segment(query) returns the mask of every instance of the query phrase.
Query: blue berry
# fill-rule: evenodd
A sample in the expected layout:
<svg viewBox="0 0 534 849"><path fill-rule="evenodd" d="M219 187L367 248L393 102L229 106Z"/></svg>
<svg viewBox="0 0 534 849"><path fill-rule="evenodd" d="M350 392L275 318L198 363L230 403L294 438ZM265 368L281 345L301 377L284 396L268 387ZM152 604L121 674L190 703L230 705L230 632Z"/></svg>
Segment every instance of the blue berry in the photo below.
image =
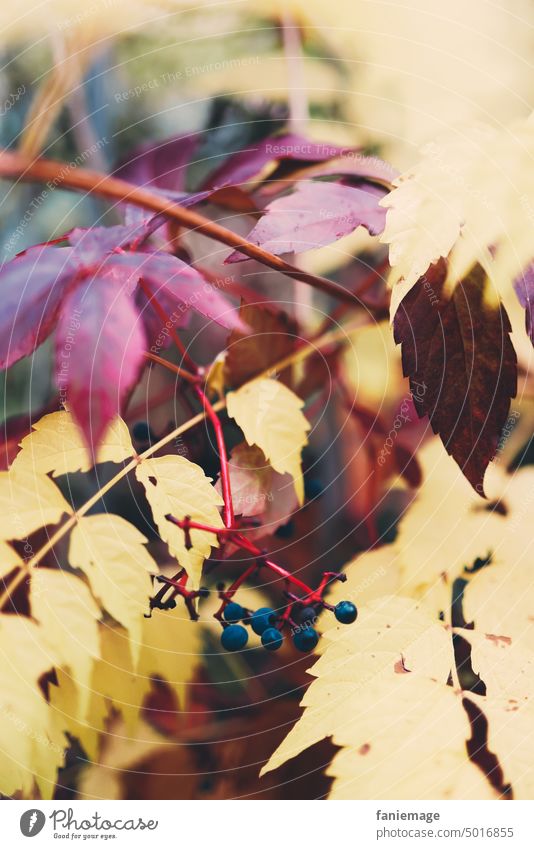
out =
<svg viewBox="0 0 534 849"><path fill-rule="evenodd" d="M223 616L226 621L232 623L236 623L243 619L245 612L244 608L236 602L229 602L226 606L223 612Z"/></svg>
<svg viewBox="0 0 534 849"><path fill-rule="evenodd" d="M224 628L221 637L222 646L228 651L238 651L244 648L248 641L248 632L242 625L232 624Z"/></svg>
<svg viewBox="0 0 534 849"><path fill-rule="evenodd" d="M352 624L356 619L358 614L356 606L352 602L344 600L339 602L335 607L334 612L336 619L343 624Z"/></svg>
<svg viewBox="0 0 534 849"><path fill-rule="evenodd" d="M305 495L307 500L313 500L320 497L324 493L324 488L322 483L319 479L315 478L305 478Z"/></svg>
<svg viewBox="0 0 534 849"><path fill-rule="evenodd" d="M301 624L305 626L309 626L314 624L317 618L317 614L315 608L307 606L300 611L298 620Z"/></svg>
<svg viewBox="0 0 534 849"><path fill-rule="evenodd" d="M313 628L307 627L296 633L293 638L294 645L300 652L310 652L315 648L318 642L319 638L317 631Z"/></svg>
<svg viewBox="0 0 534 849"><path fill-rule="evenodd" d="M268 627L261 636L262 645L269 651L277 651L282 645L283 637L279 630L273 627Z"/></svg>
<svg viewBox="0 0 534 849"><path fill-rule="evenodd" d="M276 614L272 608L264 607L266 608L261 608L254 612L251 617L251 625L253 630L257 635L261 636L266 629L274 625L276 618Z"/></svg>
<svg viewBox="0 0 534 849"><path fill-rule="evenodd" d="M154 435L147 421L137 421L133 426L132 431L132 435L135 440L142 443L154 441Z"/></svg>

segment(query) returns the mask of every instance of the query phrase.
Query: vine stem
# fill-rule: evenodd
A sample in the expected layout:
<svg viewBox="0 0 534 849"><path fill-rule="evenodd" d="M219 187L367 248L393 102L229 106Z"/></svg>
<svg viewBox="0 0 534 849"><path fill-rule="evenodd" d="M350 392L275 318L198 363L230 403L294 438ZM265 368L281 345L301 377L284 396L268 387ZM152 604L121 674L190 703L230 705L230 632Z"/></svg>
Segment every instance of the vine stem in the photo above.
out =
<svg viewBox="0 0 534 849"><path fill-rule="evenodd" d="M124 477L136 468L139 462L150 457L177 437L191 429L206 419L208 413L204 410L176 428L141 453L137 455L87 501L62 525L52 534L44 545L27 561L22 565L20 570L7 585L4 581L4 590L0 596L0 611L23 580L42 559L76 524L78 520ZM280 371L291 365L304 360L322 347L327 347L337 341L348 341L348 333L360 325L356 324L353 329L350 325L338 330L330 331L280 360L251 379L249 383ZM216 413L226 408L226 400L222 399L211 406Z"/></svg>
<svg viewBox="0 0 534 849"><path fill-rule="evenodd" d="M34 160L15 152L1 151L0 156L0 178L17 179L24 181L44 183L53 188L58 186L101 196L114 201L127 203L166 215L184 227L201 233L234 249L259 262L296 280L302 281L333 297L354 304L360 300L342 285L323 277L299 269L289 263L191 209L187 209L172 201L143 187L137 186L121 179L92 170L73 167L63 162L43 158Z"/></svg>
<svg viewBox="0 0 534 849"><path fill-rule="evenodd" d="M226 528L234 526L234 514L226 446L220 420L209 399L199 384L200 376L198 366L187 351L176 331L168 315L147 283L141 278L141 286L151 305L165 326L170 326L171 337L182 356L194 373L190 374L179 367L175 366L172 368L179 374L185 377L191 385L214 429L219 455L221 478L221 485L224 504L224 521ZM169 365L165 360L155 355L147 354L148 357L165 366Z"/></svg>

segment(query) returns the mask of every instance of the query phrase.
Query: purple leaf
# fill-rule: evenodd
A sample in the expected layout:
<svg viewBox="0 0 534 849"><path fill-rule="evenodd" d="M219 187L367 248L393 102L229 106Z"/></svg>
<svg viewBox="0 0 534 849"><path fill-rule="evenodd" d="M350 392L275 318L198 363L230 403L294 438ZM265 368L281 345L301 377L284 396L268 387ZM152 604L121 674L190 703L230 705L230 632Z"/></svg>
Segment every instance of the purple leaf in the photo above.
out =
<svg viewBox="0 0 534 849"><path fill-rule="evenodd" d="M164 324L158 314L150 303L144 291L139 287L136 292L135 299L139 312L142 317L146 332L149 349L155 354L170 347L172 343L170 328ZM173 329L181 329L188 326L190 317L190 310L184 305L177 306L176 301L166 294L165 289L160 289L157 298L159 304L169 317Z"/></svg>
<svg viewBox="0 0 534 849"><path fill-rule="evenodd" d="M187 168L199 142L199 137L195 134L174 137L157 143L151 142L131 152L125 161L119 165L115 172L115 176L138 185L155 187L181 192L185 189Z"/></svg>
<svg viewBox="0 0 534 849"><path fill-rule="evenodd" d="M121 282L116 272L100 274L85 282L66 298L58 323L55 342L56 358L56 380L62 401L68 403L73 414L82 429L89 448L94 452L112 419L120 412L129 394L136 384L144 363L143 353L146 348L146 334L134 302L127 290L127 285Z"/></svg>
<svg viewBox="0 0 534 849"><path fill-rule="evenodd" d="M158 216L152 216L128 225L118 225L109 227L75 228L68 235L69 242L75 249L75 257L83 264L93 264L102 260L106 255L120 248L124 248L135 242L140 241L148 237L156 227L166 222Z"/></svg>
<svg viewBox="0 0 534 849"><path fill-rule="evenodd" d="M72 260L73 252L71 248L35 247L5 264L0 270L0 288L2 299L2 306L0 314L0 368L6 369L23 357L28 355L49 336L54 326L65 288L75 271Z"/></svg>
<svg viewBox="0 0 534 849"><path fill-rule="evenodd" d="M534 316L533 312L534 304L534 263L531 263L525 270L514 282L514 288L519 301L521 305L525 310L525 324L527 333L534 345Z"/></svg>
<svg viewBox="0 0 534 849"><path fill-rule="evenodd" d="M266 213L248 236L248 240L276 255L292 252L298 253L330 244L352 232L360 225L364 225L371 235L378 235L384 228L386 210L378 205L379 198L376 193L335 183L312 182L298 184L296 192L273 201L266 208ZM231 263L243 261L248 257L235 250L224 262Z"/></svg>
<svg viewBox="0 0 534 849"><path fill-rule="evenodd" d="M110 255L106 261L106 267L116 267L129 268L133 276L142 277L146 281L155 297L159 300L159 293L163 291L174 304L174 309L179 308L181 314L187 309L193 309L208 318L229 329L243 329L243 324L236 310L216 288L209 284L197 270L172 255L161 253L127 253Z"/></svg>
<svg viewBox="0 0 534 849"><path fill-rule="evenodd" d="M140 277L146 280L157 299L172 318L174 328L185 324L184 315L190 308L230 330L244 328L236 310L217 289L210 285L198 271L178 258L164 252L119 251L115 249L150 234L154 226L150 220L142 223L108 228L99 227L73 230L68 238L75 247L75 257L87 265L98 266L99 271L115 268L120 269L123 282L129 275L129 290L133 292ZM154 336L158 323L161 331L161 320L155 323L144 308L142 296L138 302L150 324L149 335Z"/></svg>
<svg viewBox="0 0 534 849"><path fill-rule="evenodd" d="M293 134L287 134L279 136L266 138L256 144L229 157L206 181L203 188L219 188L231 185L239 185L246 182L259 175L265 166L271 162L279 162L283 160L289 160L307 162L321 162L342 154L347 149L332 144L311 141L301 136Z"/></svg>

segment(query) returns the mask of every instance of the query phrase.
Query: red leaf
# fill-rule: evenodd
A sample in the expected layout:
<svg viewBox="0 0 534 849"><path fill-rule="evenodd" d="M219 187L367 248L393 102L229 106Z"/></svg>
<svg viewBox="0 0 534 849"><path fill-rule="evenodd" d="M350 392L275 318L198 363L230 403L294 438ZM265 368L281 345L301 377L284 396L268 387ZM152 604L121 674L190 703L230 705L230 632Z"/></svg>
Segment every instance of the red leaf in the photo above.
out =
<svg viewBox="0 0 534 849"><path fill-rule="evenodd" d="M246 149L238 152L226 160L206 181L203 188L220 188L231 185L239 185L259 175L268 163L289 160L297 162L321 162L343 153L347 149L329 143L315 142L294 134L286 134L278 136L269 137Z"/></svg>
<svg viewBox="0 0 534 849"><path fill-rule="evenodd" d="M403 374L409 376L414 406L420 418L427 414L432 427L476 491L483 495L483 480L485 471L494 454L508 414L510 400L516 393L516 356L509 336L511 327L503 305L491 306L487 297L488 282L482 267L476 266L467 278L459 283L449 298L444 292L447 267L443 260L432 267L405 296L395 316L394 327L395 340L402 345Z"/></svg>
<svg viewBox="0 0 534 849"><path fill-rule="evenodd" d="M352 232L360 225L364 225L371 235L381 233L384 227L386 210L378 205L379 198L375 193L335 183L310 182L299 184L295 192L274 201L266 207L266 213L248 236L249 241L277 255L292 252L298 253L330 244ZM244 261L248 257L235 250L224 262L229 263Z"/></svg>
<svg viewBox="0 0 534 849"><path fill-rule="evenodd" d="M47 248L35 247L7 263L0 271L1 308L0 313L0 368L6 369L23 357L27 356L50 335L56 321L59 308L65 292L65 286L75 271L72 262L72 248Z"/></svg>
<svg viewBox="0 0 534 849"><path fill-rule="evenodd" d="M102 273L85 282L65 300L58 323L56 338L56 380L60 393L60 400L67 403L83 431L89 448L94 452L111 420L119 413L138 378L144 362L143 352L146 348L146 335L132 297L127 293L127 285L113 273Z"/></svg>

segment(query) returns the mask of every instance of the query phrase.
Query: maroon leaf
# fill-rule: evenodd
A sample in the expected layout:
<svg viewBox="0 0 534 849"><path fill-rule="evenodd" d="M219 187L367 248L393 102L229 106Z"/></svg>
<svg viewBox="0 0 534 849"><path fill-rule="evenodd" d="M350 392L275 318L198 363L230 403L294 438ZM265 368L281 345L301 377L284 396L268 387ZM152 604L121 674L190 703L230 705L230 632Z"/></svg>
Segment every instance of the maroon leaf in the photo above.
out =
<svg viewBox="0 0 534 849"><path fill-rule="evenodd" d="M55 343L56 357L56 379L62 403L66 401L83 431L87 443L91 450L96 448L111 420L119 413L138 378L144 362L143 352L146 348L146 334L127 286L116 273L108 271L86 281L65 299L58 324Z"/></svg>
<svg viewBox="0 0 534 849"><path fill-rule="evenodd" d="M534 304L534 262L525 269L522 275L517 278L514 283L514 287L519 301L521 305L525 310L525 324L527 333L534 345L534 316L533 312Z"/></svg>
<svg viewBox="0 0 534 849"><path fill-rule="evenodd" d="M343 153L347 149L332 144L311 141L301 136L293 134L286 134L276 137L269 137L246 149L242 150L228 158L206 181L203 188L220 188L231 185L239 185L259 175L266 165L272 162L280 162L286 160L291 160L295 162L321 162Z"/></svg>
<svg viewBox="0 0 534 849"><path fill-rule="evenodd" d="M312 182L299 184L295 192L274 201L266 207L266 213L248 236L249 241L277 255L292 252L298 253L330 244L352 232L360 225L364 225L371 235L376 235L384 229L386 210L378 205L379 198L372 192L335 183ZM229 263L244 261L248 257L235 250L224 262Z"/></svg>
<svg viewBox="0 0 534 849"><path fill-rule="evenodd" d="M75 271L72 261L73 253L72 248L35 247L5 264L0 271L0 288L2 299L0 315L0 368L5 369L29 354L48 337L53 329L66 285Z"/></svg>
<svg viewBox="0 0 534 849"><path fill-rule="evenodd" d="M403 372L409 379L414 405L419 417L428 416L432 427L476 491L484 495L483 482L485 470L493 457L508 414L510 400L516 393L516 356L509 336L511 327L503 305L491 305L488 296L488 282L482 267L476 266L468 276L456 286L452 295L448 296L444 290L447 268L444 260L432 266L403 299L395 316L394 327L395 340L402 345Z"/></svg>

